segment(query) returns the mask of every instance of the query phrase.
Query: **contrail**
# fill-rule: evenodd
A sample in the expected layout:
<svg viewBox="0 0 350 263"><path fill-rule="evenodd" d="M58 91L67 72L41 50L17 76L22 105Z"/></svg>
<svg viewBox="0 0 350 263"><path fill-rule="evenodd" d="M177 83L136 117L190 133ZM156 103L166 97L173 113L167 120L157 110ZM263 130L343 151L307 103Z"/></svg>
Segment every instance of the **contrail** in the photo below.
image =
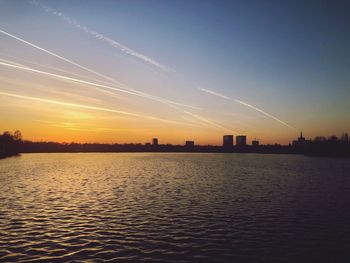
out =
<svg viewBox="0 0 350 263"><path fill-rule="evenodd" d="M2 58L0 58L0 61L14 65L19 66L26 67L22 64L18 63Z"/></svg>
<svg viewBox="0 0 350 263"><path fill-rule="evenodd" d="M50 51L40 47L27 41L23 39L13 35L1 29L0 28L0 33L2 33L21 42L33 47L37 49L53 56L71 64L96 75L113 82L113 83L117 82L115 80L109 77L90 69L79 64L73 61L54 53Z"/></svg>
<svg viewBox="0 0 350 263"><path fill-rule="evenodd" d="M47 103L64 106L71 107L80 108L84 109L100 111L114 113L136 117L140 118L153 120L171 124L189 125L186 123L158 118L153 116L145 115L129 112L116 110L108 108L101 107L91 106L80 104L66 102L54 100L41 98L39 97L35 97L20 95L11 93L3 92L0 91L0 95L23 99L27 100L36 101Z"/></svg>
<svg viewBox="0 0 350 263"><path fill-rule="evenodd" d="M33 69L22 64L16 63L12 61L1 58L0 59L0 65L3 65L8 64L16 66L25 68L29 70ZM102 88L96 87L91 87L103 93L106 93L113 97L117 97L119 100L121 97L121 95L117 95L116 93L108 91ZM8 62L4 64L1 64L1 61L6 62ZM41 65L44 66L46 65ZM60 69L55 69L58 70ZM72 74L75 75L77 74ZM33 64L35 64L34 62ZM69 73L68 71L67 73ZM97 79L96 81L98 81Z"/></svg>
<svg viewBox="0 0 350 263"><path fill-rule="evenodd" d="M175 109L176 110L182 113L184 113L192 117L192 118L197 120L203 127L203 123L207 128L208 125L214 127L214 128L218 128L232 132L237 133L217 123L207 119L203 117L193 113L189 112L178 107L174 105L169 104L168 106Z"/></svg>
<svg viewBox="0 0 350 263"><path fill-rule="evenodd" d="M266 116L276 121L285 126L294 130L296 130L297 129L274 116L268 113L257 107L240 100L233 98L233 99L229 97L211 90L200 88L197 89L207 93L227 100L232 100L236 102L237 103L250 108L256 111L261 113Z"/></svg>
<svg viewBox="0 0 350 263"><path fill-rule="evenodd" d="M173 105L186 107L198 110L200 108L193 106L179 103L169 100L148 94L143 92L132 89L126 89L116 88L109 86L95 83L74 78L64 76L47 72L34 69L28 67L20 66L19 67L17 63L6 60L12 64L4 63L0 63L0 65L6 66L18 69L25 70L54 77L85 84L91 85L97 87L108 89L133 95L155 100L159 102L167 104L168 106L172 105L174 109L189 115L194 118L212 126L223 129L228 130L227 128L206 119L200 116L178 108ZM27 44L33 47L51 55L64 61L76 66L89 72L97 75L113 82L117 82L111 78L83 66L73 61L63 57L29 42L23 39L13 35L0 29L0 32L23 43ZM119 81L116 83L120 85Z"/></svg>
<svg viewBox="0 0 350 263"><path fill-rule="evenodd" d="M206 123L217 128L225 130L230 132L237 133L221 125L207 119L192 113L187 111L182 111L185 113L191 116L196 119Z"/></svg>
<svg viewBox="0 0 350 263"><path fill-rule="evenodd" d="M126 90L119 89L104 85L91 82L78 79L60 75L43 71L38 70L31 68L18 64L13 64L14 63L14 62L7 60L6 61L12 63L12 64L2 62L0 61L0 65L5 66L16 69L28 71L49 76L83 84L91 85L95 87L99 90L101 91L102 90L99 88L106 89L110 89L115 91L124 92L132 95L144 97L138 93L133 92ZM162 102L182 113L184 113L202 122L210 125L216 128L220 128L226 130L230 130L212 121L208 120L203 117L184 110L174 105L177 105L177 103L170 102L166 100L162 100ZM179 105L181 106L185 106L185 105L181 104ZM108 91L103 90L102 91L106 92ZM186 105L186 106L193 107L192 106Z"/></svg>
<svg viewBox="0 0 350 263"><path fill-rule="evenodd" d="M57 71L81 78L83 78L97 82L109 85L112 85L116 83L114 83L100 80L100 79L90 77L83 75L78 74L67 71L61 68L51 66L44 64L37 63L32 61L26 60L25 59L10 55L3 53L0 52L0 56L1 55L17 60L27 63L37 66L47 68L45 69L49 69ZM3 60L12 64L20 65L24 66L22 64L16 63L13 61L1 58L1 60Z"/></svg>
<svg viewBox="0 0 350 263"><path fill-rule="evenodd" d="M202 91L210 94L216 96L229 100L230 100L230 98L226 96L221 94L207 89L201 88L199 87L198 89Z"/></svg>
<svg viewBox="0 0 350 263"><path fill-rule="evenodd" d="M0 62L0 65L6 66L12 68L28 71L45 75L70 81L76 82L78 83L90 85L107 89L109 89L130 94L137 96L141 96L140 94L136 93L130 91L112 87L88 81L78 79L65 76L44 71L38 70L24 66L21 66L15 63L11 64L2 62Z"/></svg>
<svg viewBox="0 0 350 263"><path fill-rule="evenodd" d="M167 99L152 95L139 91L125 87L125 85L109 77L90 69L75 62L71 60L54 53L48 50L38 46L23 39L13 35L5 31L0 29L0 33L2 33L8 36L28 45L37 49L53 56L71 64L76 66L89 72L97 75L116 84L133 93L138 93L144 97L145 98L151 99L160 102L164 103L166 102L172 104L174 104L180 106L188 107L194 109L200 109L200 108L193 106L188 105L175 102ZM118 89L121 90L121 88Z"/></svg>
<svg viewBox="0 0 350 263"><path fill-rule="evenodd" d="M46 12L56 16L62 19L69 24L80 30L85 32L90 35L102 41L107 43L111 46L126 54L137 58L162 70L166 72L172 71L167 67L156 61L136 51L135 51L128 47L114 40L83 25L74 19L71 18L62 13L57 11L52 8L45 5L38 1L32 0L28 0L29 3L40 7Z"/></svg>
<svg viewBox="0 0 350 263"><path fill-rule="evenodd" d="M297 129L293 127L285 122L270 114L254 106L240 100L236 99L234 99L234 101L242 105L246 106L259 112L263 114L268 117L269 117L282 124L294 130L296 130Z"/></svg>
<svg viewBox="0 0 350 263"><path fill-rule="evenodd" d="M32 68L20 66L18 65L1 62L0 61L0 65L6 66L12 68L28 71L37 73L49 76L79 83L93 86L97 87L116 91L133 95L158 101L167 104L167 103L174 104L174 105L186 107L194 109L199 109L196 107L179 103L164 99L159 99L153 96L149 96L123 89L113 87L96 83L69 77L44 71L37 70Z"/></svg>

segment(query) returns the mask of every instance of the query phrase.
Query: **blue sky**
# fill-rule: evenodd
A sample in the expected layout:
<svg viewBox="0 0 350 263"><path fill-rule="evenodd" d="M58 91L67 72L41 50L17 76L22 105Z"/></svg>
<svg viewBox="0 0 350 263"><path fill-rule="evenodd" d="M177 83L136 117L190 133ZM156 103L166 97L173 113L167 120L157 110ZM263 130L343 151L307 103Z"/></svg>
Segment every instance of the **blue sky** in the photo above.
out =
<svg viewBox="0 0 350 263"><path fill-rule="evenodd" d="M350 2L314 1L113 1L36 1L2 1L0 3L0 24L2 30L56 53L113 78L138 91L201 108L190 112L200 117L195 120L207 126L204 133L203 127L195 128L172 127L171 132L157 123L140 123L136 120L121 125L135 131L130 139L143 141L145 137L136 134L140 126L147 127L146 135L157 134L173 141L198 138L201 143L219 143L223 133L245 133L251 138L257 137L263 141L287 143L302 129L310 138L319 134L328 135L350 130L349 106L350 92L350 55L348 49L350 45ZM66 93L73 92L70 96L57 96L49 89L38 89L37 85L60 86L58 82L52 85L53 80L18 72L20 78L34 86L25 90L4 85L7 92L67 100L107 106L174 120L188 120L192 115L180 113L166 106L136 98L115 102L110 97L95 93L87 94L85 89L67 88ZM71 73L92 77L97 76L62 61L2 34L0 47L1 57L16 62L23 59L43 65L62 68ZM107 43L80 29L56 14L61 13L93 31L118 42L138 55L132 55ZM125 142L127 135L115 134L103 135L90 133L85 140L111 140L110 136L121 136ZM2 67L0 73L10 83L15 78L12 70ZM7 101L3 112L17 106L14 99L2 96L1 100ZM227 96L230 100L202 91L197 88L209 90ZM76 134L68 133L62 137L66 140L78 138ZM292 129L268 116L273 116L294 128ZM255 107L250 107L237 103L236 99ZM269 115L263 114L254 108L260 109ZM27 122L34 116L25 116ZM63 121L58 117L57 122ZM51 8L48 12L45 7Z"/></svg>

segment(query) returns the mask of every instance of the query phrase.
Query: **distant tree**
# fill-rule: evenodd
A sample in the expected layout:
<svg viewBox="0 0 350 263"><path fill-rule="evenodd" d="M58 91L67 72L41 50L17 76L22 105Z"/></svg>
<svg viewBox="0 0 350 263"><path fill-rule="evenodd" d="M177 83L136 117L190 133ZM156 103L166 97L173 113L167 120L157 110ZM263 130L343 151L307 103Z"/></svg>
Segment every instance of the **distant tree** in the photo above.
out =
<svg viewBox="0 0 350 263"><path fill-rule="evenodd" d="M12 134L8 131L5 131L1 137L1 141L4 146L6 147L12 143L14 139L13 138Z"/></svg>
<svg viewBox="0 0 350 263"><path fill-rule="evenodd" d="M332 135L327 139L330 141L334 142L338 141L338 137L336 135Z"/></svg>
<svg viewBox="0 0 350 263"><path fill-rule="evenodd" d="M13 136L16 141L22 141L22 133L18 130L15 131Z"/></svg>
<svg viewBox="0 0 350 263"><path fill-rule="evenodd" d="M327 140L326 137L322 136L318 136L314 138L314 141L317 142L325 142Z"/></svg>
<svg viewBox="0 0 350 263"><path fill-rule="evenodd" d="M20 131L16 131L14 135L12 135L9 131L5 131L1 136L0 134L0 157L5 157L9 156L16 155L20 152L20 148L22 143L22 136Z"/></svg>
<svg viewBox="0 0 350 263"><path fill-rule="evenodd" d="M3 136L9 138L7 137L12 137L11 132L7 131L4 131L3 134Z"/></svg>

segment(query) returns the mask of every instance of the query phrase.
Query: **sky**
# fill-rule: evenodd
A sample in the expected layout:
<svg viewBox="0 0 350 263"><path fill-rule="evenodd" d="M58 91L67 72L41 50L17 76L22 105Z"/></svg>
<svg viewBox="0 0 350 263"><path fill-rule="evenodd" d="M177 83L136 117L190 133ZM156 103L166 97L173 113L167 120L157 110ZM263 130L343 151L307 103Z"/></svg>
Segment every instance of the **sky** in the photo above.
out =
<svg viewBox="0 0 350 263"><path fill-rule="evenodd" d="M156 137L163 143L183 144L185 140L194 140L196 144L221 144L223 134L247 135L249 142L256 138L263 144L287 144L297 137L301 130L307 138L350 132L350 3L346 1L179 1L141 0L97 1L0 0L0 131L21 129L25 139L39 141L120 143L145 143Z"/></svg>

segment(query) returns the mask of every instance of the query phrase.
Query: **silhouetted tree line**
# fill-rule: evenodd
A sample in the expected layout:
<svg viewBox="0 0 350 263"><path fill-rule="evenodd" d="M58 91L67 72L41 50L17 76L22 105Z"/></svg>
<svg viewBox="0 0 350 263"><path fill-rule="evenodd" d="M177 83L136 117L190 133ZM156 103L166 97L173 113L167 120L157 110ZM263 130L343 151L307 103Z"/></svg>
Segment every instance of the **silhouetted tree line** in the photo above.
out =
<svg viewBox="0 0 350 263"><path fill-rule="evenodd" d="M307 155L320 156L350 156L350 147L349 138L347 133L343 133L339 139L336 135L333 135L327 138L323 136L318 136L314 138L315 139L311 141L305 145L303 153Z"/></svg>
<svg viewBox="0 0 350 263"><path fill-rule="evenodd" d="M169 145L171 144L153 146L155 145L137 144L110 144L88 143L68 143L46 142L38 142L24 141L22 147L22 153L41 152L222 152L222 147L218 146L201 146L187 147L183 145Z"/></svg>
<svg viewBox="0 0 350 263"><path fill-rule="evenodd" d="M0 136L0 158L2 158L17 155L21 152L22 139L22 135L20 131L16 130L13 134L8 131L6 131L1 135Z"/></svg>
<svg viewBox="0 0 350 263"><path fill-rule="evenodd" d="M20 131L15 131L13 135L9 132L4 132L0 137L0 158L16 155L20 153L39 153L62 152L219 152L223 152L234 153L238 152L247 153L264 153L287 154L301 154L317 156L350 156L350 142L347 134L344 132L340 138L334 135L327 138L323 136L318 136L311 140L305 140L303 143L296 146L289 145L285 146L277 144L271 145L257 145L253 146L249 145L241 147L235 146L229 148L225 148L221 146L201 145L188 146L184 145L177 145L165 144L161 145L141 144L116 144L82 143L68 143L46 142L41 142L23 141L22 136Z"/></svg>

